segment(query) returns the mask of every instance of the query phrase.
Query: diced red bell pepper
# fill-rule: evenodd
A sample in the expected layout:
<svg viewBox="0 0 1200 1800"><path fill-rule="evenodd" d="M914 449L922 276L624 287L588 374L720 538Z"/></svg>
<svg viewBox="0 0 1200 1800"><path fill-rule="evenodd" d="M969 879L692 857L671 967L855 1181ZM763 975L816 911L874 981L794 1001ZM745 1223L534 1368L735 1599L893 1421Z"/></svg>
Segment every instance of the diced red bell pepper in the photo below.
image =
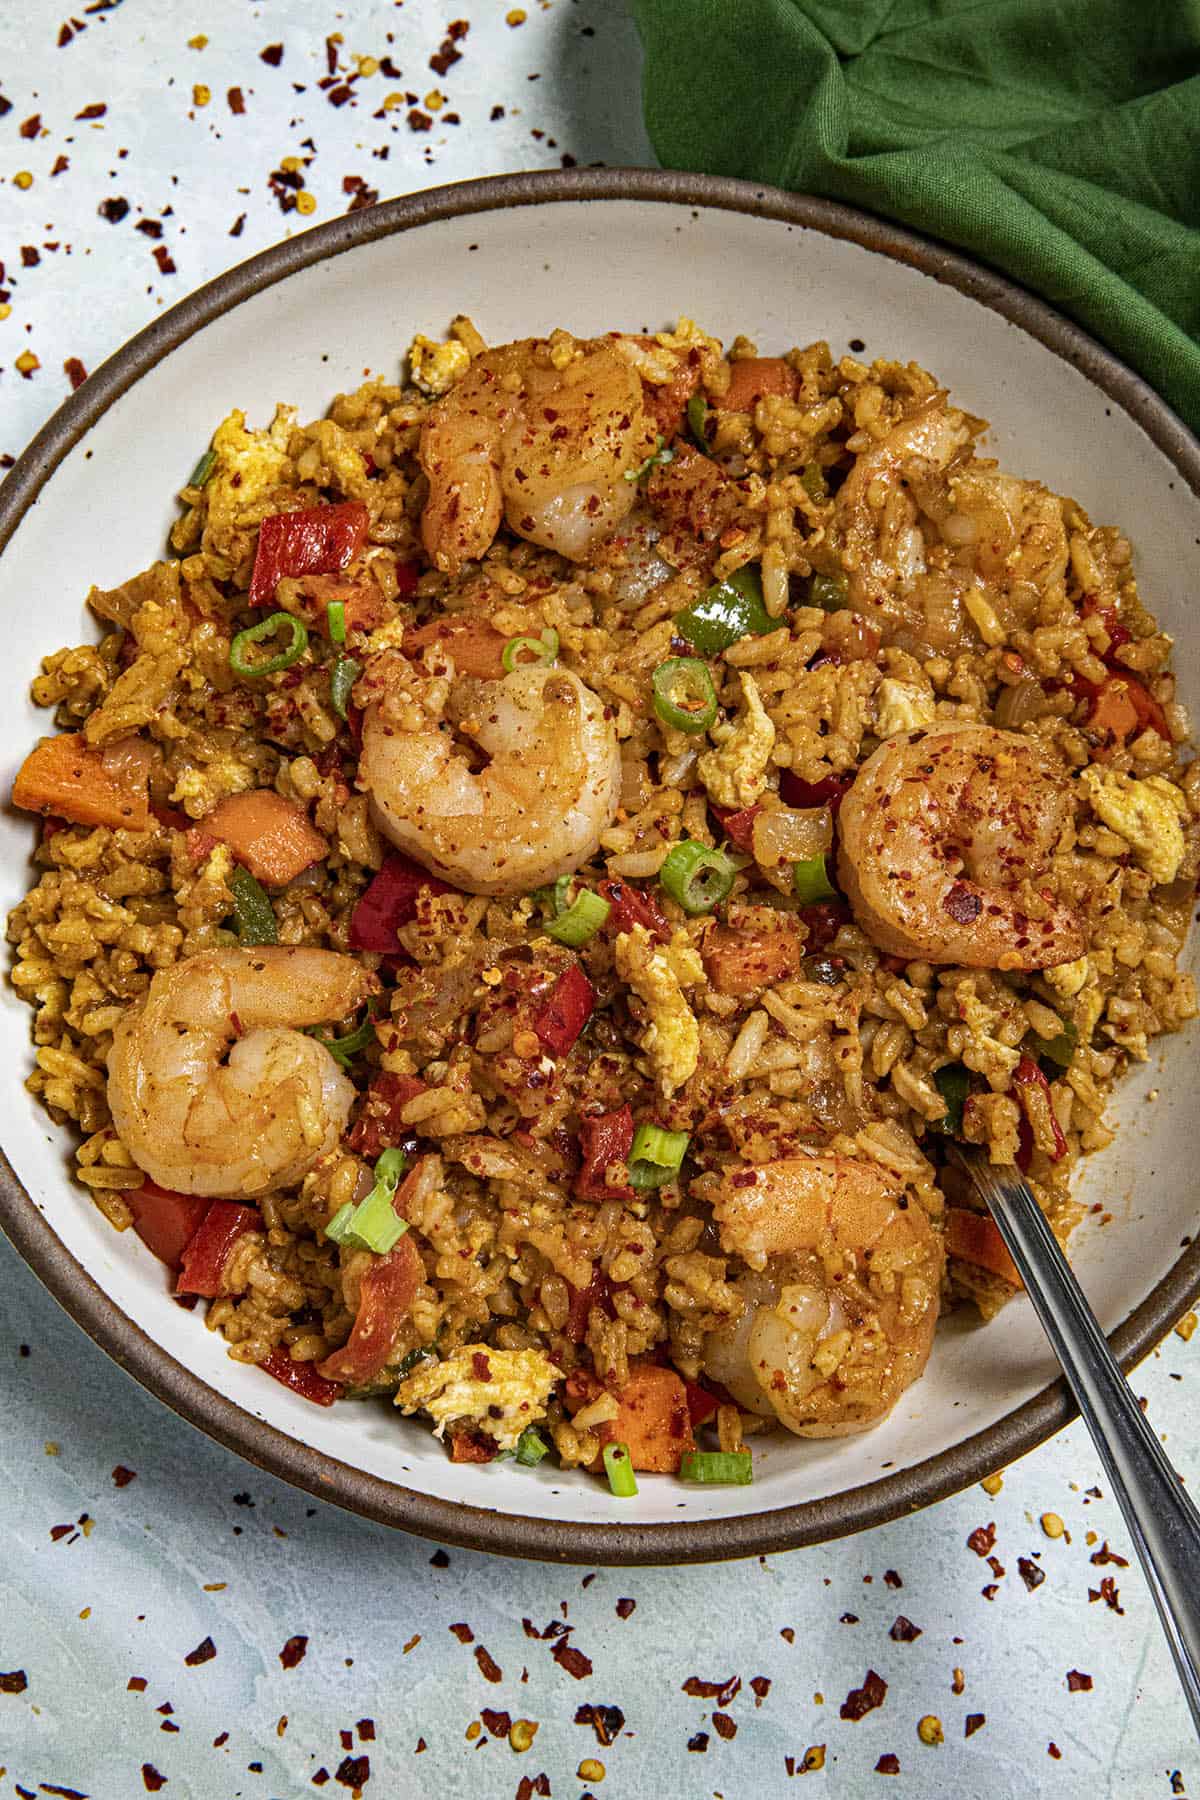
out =
<svg viewBox="0 0 1200 1800"><path fill-rule="evenodd" d="M606 880L598 883L598 891L609 902L610 911L605 927L616 933L628 933L637 925L641 925L654 937L663 943L669 941L671 934L670 926L657 900L653 895L620 880Z"/></svg>
<svg viewBox="0 0 1200 1800"><path fill-rule="evenodd" d="M595 1006L595 993L580 964L574 961L558 978L546 1002L533 1018L532 1027L545 1053L553 1058L565 1055L576 1041L590 1018Z"/></svg>
<svg viewBox="0 0 1200 1800"><path fill-rule="evenodd" d="M211 1204L207 1197L183 1194L162 1188L147 1176L139 1189L125 1192L123 1196L133 1215L133 1230L150 1251L172 1269L177 1269L185 1251L198 1230Z"/></svg>
<svg viewBox="0 0 1200 1800"><path fill-rule="evenodd" d="M715 1415L720 1402L717 1396L704 1387L684 1379L684 1386L687 1405L691 1424L694 1429L705 1423Z"/></svg>
<svg viewBox="0 0 1200 1800"><path fill-rule="evenodd" d="M1013 1079L1024 1114L1029 1115L1027 1095L1031 1089L1040 1089L1044 1097L1055 1146L1050 1159L1056 1162L1067 1154L1068 1145L1054 1112L1049 1082L1038 1064L1029 1055L1021 1055ZM1023 1141L1019 1146L1018 1164L1026 1171L1034 1144L1032 1125L1030 1120L1028 1151ZM1025 1152L1026 1161L1020 1164L1020 1152Z"/></svg>
<svg viewBox="0 0 1200 1800"><path fill-rule="evenodd" d="M719 807L712 805L711 809L726 837L741 851L747 854L753 854L753 833L754 821L762 810L761 803L748 807L736 810Z"/></svg>
<svg viewBox="0 0 1200 1800"><path fill-rule="evenodd" d="M251 606L273 604L277 584L281 578L338 572L346 567L361 550L369 527L369 510L361 502L344 502L285 512L269 516L261 521L249 596Z"/></svg>
<svg viewBox="0 0 1200 1800"><path fill-rule="evenodd" d="M420 574L420 565L416 563L396 563L395 568L395 575L399 599L407 599L415 592Z"/></svg>
<svg viewBox="0 0 1200 1800"><path fill-rule="evenodd" d="M312 1362L294 1360L286 1346L281 1345L272 1350L268 1356L257 1365L260 1370L314 1404L328 1407L341 1397L343 1390L341 1385L322 1376Z"/></svg>
<svg viewBox="0 0 1200 1800"><path fill-rule="evenodd" d="M575 1191L581 1198L599 1201L616 1198L631 1201L635 1192L629 1185L609 1186L604 1179L605 1172L613 1162L627 1162L633 1139L633 1122L631 1108L627 1104L618 1111L582 1118L580 1124L580 1138L583 1160Z"/></svg>
<svg viewBox="0 0 1200 1800"><path fill-rule="evenodd" d="M401 1325L424 1278L424 1265L410 1234L404 1234L390 1252L375 1257L361 1278L356 1318L348 1342L318 1364L318 1373L331 1381L359 1387L372 1380L385 1365ZM418 1172L414 1169L393 1202L398 1212L402 1211L401 1200L406 1188Z"/></svg>
<svg viewBox="0 0 1200 1800"><path fill-rule="evenodd" d="M262 1229L262 1216L259 1211L228 1200L217 1200L210 1203L201 1223L183 1252L175 1291L179 1294L195 1294L212 1299L220 1294L222 1277L230 1254L242 1235Z"/></svg>
<svg viewBox="0 0 1200 1800"><path fill-rule="evenodd" d="M423 889L437 894L451 891L449 886L399 851L391 850L386 855L382 866L357 903L350 921L349 940L351 948L384 954L395 953L399 948L397 930L416 916L418 896Z"/></svg>
<svg viewBox="0 0 1200 1800"><path fill-rule="evenodd" d="M427 1084L418 1077L384 1072L377 1076L371 1083L356 1121L346 1140L348 1149L372 1161L386 1148L398 1146L404 1138L413 1134L412 1128L404 1125L400 1116L403 1108L411 1100L426 1090Z"/></svg>
<svg viewBox="0 0 1200 1800"><path fill-rule="evenodd" d="M1130 735L1151 728L1169 743L1170 735L1162 707L1139 680L1127 673L1114 674L1102 683L1093 683L1076 674L1069 681L1073 692L1087 700L1090 708L1087 723L1122 741Z"/></svg>
<svg viewBox="0 0 1200 1800"><path fill-rule="evenodd" d="M797 808L809 808L828 805L835 816L842 801L854 781L854 772L834 773L815 783L805 782L788 769L780 773L780 796L786 805Z"/></svg>
<svg viewBox="0 0 1200 1800"><path fill-rule="evenodd" d="M816 953L826 948L833 941L842 924L849 923L852 916L847 904L841 900L818 902L800 909L800 916L807 928L808 933L806 947L807 953Z"/></svg>

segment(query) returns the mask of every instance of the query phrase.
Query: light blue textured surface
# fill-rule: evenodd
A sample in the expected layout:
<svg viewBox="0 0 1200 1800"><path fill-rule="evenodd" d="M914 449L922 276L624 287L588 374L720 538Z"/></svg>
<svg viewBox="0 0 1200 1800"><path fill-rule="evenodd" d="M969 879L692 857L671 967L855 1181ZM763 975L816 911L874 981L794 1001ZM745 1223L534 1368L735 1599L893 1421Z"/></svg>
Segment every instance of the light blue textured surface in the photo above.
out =
<svg viewBox="0 0 1200 1800"><path fill-rule="evenodd" d="M346 1759L370 1759L364 1794L392 1800L530 1795L739 1800L807 1792L1134 1800L1200 1791L1200 1763L1148 1599L1135 1570L1089 1560L1105 1541L1127 1555L1126 1537L1112 1502L1086 1491L1100 1484L1091 1445L1077 1427L1007 1472L996 1496L977 1488L933 1511L847 1543L709 1570L586 1573L434 1549L310 1501L238 1461L175 1419L105 1360L0 1242L0 1674L24 1670L27 1685L0 1681L0 1796L74 1790L95 1800L131 1800L164 1775L167 1800L352 1793ZM0 19L0 452L16 453L67 391L66 358L93 368L127 335L193 287L307 219L281 215L266 182L285 156L317 153L304 178L318 200L314 222L347 206L355 175L383 194L519 167L649 160L637 106L637 46L625 14L606 0L531 0L523 25L506 25L503 0L462 11L461 59L440 75L428 67L455 12L418 0L346 10L295 0L129 0L72 15L49 0L6 7ZM1182 1472L1200 1467L1191 1389L1196 1353L1173 1335L1135 1379ZM326 35L345 68L390 54L400 77L362 79L345 106L315 86L326 71ZM518 1755L489 1728L467 1737L485 1707L538 1723L532 1749ZM839 1705L870 1667L888 1682L881 1707L856 1724L839 1718ZM610 1747L574 1719L580 1705L619 1707L626 1723ZM558 1620L591 1665L578 1679L552 1655L557 1637L531 1636ZM376 119L385 94L412 92L431 129L412 131L406 104ZM993 1520L998 1574L965 1541ZM688 1679L743 1685L730 1700L683 1691ZM124 197L131 209L116 225L97 215L101 201ZM824 1772L799 1773L806 1746L826 1745ZM434 88L462 124L450 126L422 102ZM917 1722L933 1714L946 1742L919 1741ZM1029 1590L1017 1557L1037 1559L1045 1579ZM1052 1510L1071 1537L1048 1540L1038 1524ZM922 1634L910 1643L889 1635L899 1613ZM306 1655L286 1670L280 1650L306 1636ZM30 348L41 366L24 381L13 367ZM216 1656L190 1667L185 1659L207 1637ZM1068 1692L1067 1671L1092 1677L1091 1691ZM1095 1592L1113 1576L1122 1613ZM279 67L260 60L264 46L285 46ZM898 1759L898 1776L875 1772L880 1756ZM141 216L161 223L160 238L135 229ZM245 111L235 115L226 90L239 87ZM108 110L94 122L75 119L86 106Z"/></svg>

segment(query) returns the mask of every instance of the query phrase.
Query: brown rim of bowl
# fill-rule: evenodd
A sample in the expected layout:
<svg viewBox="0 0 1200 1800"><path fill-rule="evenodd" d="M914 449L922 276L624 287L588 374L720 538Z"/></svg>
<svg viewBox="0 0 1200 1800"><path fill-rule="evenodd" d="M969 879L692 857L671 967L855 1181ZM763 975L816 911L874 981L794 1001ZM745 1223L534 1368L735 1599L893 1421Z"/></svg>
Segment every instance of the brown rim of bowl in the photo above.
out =
<svg viewBox="0 0 1200 1800"><path fill-rule="evenodd" d="M101 1349L176 1413L258 1467L306 1491L382 1523L453 1545L533 1559L613 1566L712 1561L782 1551L866 1530L947 1497L1035 1448L1078 1415L1064 1382L1055 1382L993 1425L931 1458L874 1482L789 1507L740 1517L643 1525L600 1525L525 1518L435 1498L372 1476L295 1441L201 1381L116 1307L49 1226L0 1152L0 1226L45 1286ZM729 178L641 168L515 174L466 182L395 199L317 227L268 249L197 290L130 340L57 409L0 486L0 552L57 466L108 408L138 379L208 322L295 272L379 238L449 217L562 201L644 201L729 210L819 231L915 268L998 313L1070 364L1137 422L1200 497L1200 444L1151 388L1092 338L1016 285L949 249L853 208ZM1126 1370L1143 1358L1200 1291L1200 1247L1197 1240L1111 1336L1112 1348Z"/></svg>

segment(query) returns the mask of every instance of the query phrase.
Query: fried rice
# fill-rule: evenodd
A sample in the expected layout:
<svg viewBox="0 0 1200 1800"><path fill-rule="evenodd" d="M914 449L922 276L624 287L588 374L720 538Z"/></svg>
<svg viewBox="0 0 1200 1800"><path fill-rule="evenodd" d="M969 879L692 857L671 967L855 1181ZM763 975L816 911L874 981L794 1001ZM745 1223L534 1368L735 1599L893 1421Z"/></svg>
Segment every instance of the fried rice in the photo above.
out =
<svg viewBox="0 0 1200 1800"><path fill-rule="evenodd" d="M31 690L87 764L135 799L129 825L28 786L17 800L45 814L31 888L9 917L13 986L34 1010L32 1094L77 1137L77 1178L116 1230L141 1229L159 1191L115 1128L107 1075L116 1032L180 960L266 942L247 927L246 847L219 826L233 798L270 791L320 844L298 873L255 881L279 947L339 952L370 978L371 1006L322 1023L354 1088L349 1127L296 1181L218 1196L245 1211L210 1284L206 1320L239 1363L262 1365L315 1399L382 1395L433 1426L462 1460L551 1446L561 1466L600 1468L604 1444L635 1443L634 1466L673 1470L697 1443L734 1453L777 1417L712 1354L762 1300L763 1262L723 1224L731 1181L809 1156L876 1170L926 1221L939 1258L935 1311L968 1304L990 1318L1017 1289L985 1219L944 1155L954 1135L1022 1168L1062 1243L1078 1221L1075 1164L1112 1140L1103 1109L1123 1071L1196 1013L1193 979L1178 969L1200 862L1200 786L1164 635L1138 592L1130 540L1068 499L1002 475L980 450L984 421L956 410L934 377L910 363L835 358L823 341L772 359L740 337L727 349L689 322L628 349L654 435L608 532L570 559L503 521L478 557L437 557L422 530L431 496L422 432L488 350L470 321L456 320L448 344L416 340L404 386L373 378L307 425L285 406L263 430L231 412L183 492L167 555L114 590L89 593L101 639L48 654ZM359 770L373 668L408 660L424 679L476 684L451 720L472 777L488 760L461 738L464 717L502 670L467 667L482 630L510 673L530 663L572 673L598 701L619 749L619 790L593 855L526 892L468 892L388 836ZM953 727L988 726L1032 745L1069 791L1071 822L1023 902L1034 917L1060 904L1079 925L1081 952L1043 967L979 965L881 949L838 873L838 806L873 753ZM361 1381L307 1372L341 1370L383 1253L329 1235L370 1193L380 1158L399 1147L408 1158L399 1195L412 1278ZM264 675L263 654L281 647L250 600L270 518L332 506L366 509L350 561L272 580L267 605L304 625L300 653ZM695 626L696 607L715 592L752 597L757 623L717 649ZM400 862L408 882L386 947L363 948L363 897ZM811 1253L878 1304L900 1277L826 1237ZM870 1310L853 1330L804 1343L834 1389L853 1384L858 1329L880 1329ZM684 842L723 892L708 906L670 874ZM569 370L581 346L561 331L525 350L542 370ZM565 978L587 988L582 1026L546 1027ZM599 897L578 930L552 931L584 893ZM941 466L913 427L954 431ZM673 658L695 668L654 679Z"/></svg>

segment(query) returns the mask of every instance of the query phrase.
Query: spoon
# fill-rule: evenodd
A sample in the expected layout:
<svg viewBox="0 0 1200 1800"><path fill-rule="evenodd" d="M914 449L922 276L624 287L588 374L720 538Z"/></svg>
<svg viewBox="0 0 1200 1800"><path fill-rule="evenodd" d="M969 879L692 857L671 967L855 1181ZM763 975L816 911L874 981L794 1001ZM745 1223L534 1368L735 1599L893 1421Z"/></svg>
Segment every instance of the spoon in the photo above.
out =
<svg viewBox="0 0 1200 1800"><path fill-rule="evenodd" d="M1090 1306L1027 1183L1012 1166L992 1166L977 1149L952 1144L948 1153L988 1206L1061 1366L1121 1509L1164 1629L1198 1734L1200 1720L1200 1518L1119 1367Z"/></svg>

